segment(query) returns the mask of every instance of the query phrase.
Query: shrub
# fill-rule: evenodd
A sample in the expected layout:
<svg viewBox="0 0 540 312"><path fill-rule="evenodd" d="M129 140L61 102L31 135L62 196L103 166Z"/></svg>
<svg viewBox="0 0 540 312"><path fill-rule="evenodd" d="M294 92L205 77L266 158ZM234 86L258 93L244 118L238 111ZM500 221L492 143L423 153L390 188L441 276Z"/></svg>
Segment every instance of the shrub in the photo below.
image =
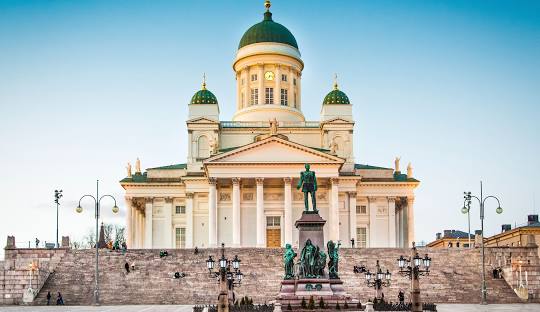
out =
<svg viewBox="0 0 540 312"><path fill-rule="evenodd" d="M319 302L319 307L320 309L324 309L325 307L325 305L324 300L321 296Z"/></svg>
<svg viewBox="0 0 540 312"><path fill-rule="evenodd" d="M308 309L310 310L314 310L315 308L315 304L313 296L310 296L309 302L308 305Z"/></svg>
<svg viewBox="0 0 540 312"><path fill-rule="evenodd" d="M304 310L307 306L307 305L306 301L304 297L302 297L301 306Z"/></svg>
<svg viewBox="0 0 540 312"><path fill-rule="evenodd" d="M349 306L347 302L346 300L343 306L343 307L345 310L349 308Z"/></svg>
<svg viewBox="0 0 540 312"><path fill-rule="evenodd" d="M335 310L336 309L337 310L341 310L341 306L340 308L339 300L336 304Z"/></svg>
<svg viewBox="0 0 540 312"><path fill-rule="evenodd" d="M287 310L290 311L292 311L292 307L290 303L290 301L287 306Z"/></svg>

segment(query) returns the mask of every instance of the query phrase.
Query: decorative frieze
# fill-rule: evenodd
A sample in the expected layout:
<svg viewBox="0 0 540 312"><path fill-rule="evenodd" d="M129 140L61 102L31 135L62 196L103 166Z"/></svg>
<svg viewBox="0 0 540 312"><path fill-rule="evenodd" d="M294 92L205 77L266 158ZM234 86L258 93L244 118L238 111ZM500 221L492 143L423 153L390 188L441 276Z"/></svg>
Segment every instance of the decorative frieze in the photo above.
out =
<svg viewBox="0 0 540 312"><path fill-rule="evenodd" d="M222 201L231 201L231 194L227 192L220 192L219 195L219 200Z"/></svg>
<svg viewBox="0 0 540 312"><path fill-rule="evenodd" d="M264 196L264 200L267 201L280 201L284 199L283 193L265 193Z"/></svg>
<svg viewBox="0 0 540 312"><path fill-rule="evenodd" d="M253 201L254 195L253 193L243 193L242 199L245 201Z"/></svg>

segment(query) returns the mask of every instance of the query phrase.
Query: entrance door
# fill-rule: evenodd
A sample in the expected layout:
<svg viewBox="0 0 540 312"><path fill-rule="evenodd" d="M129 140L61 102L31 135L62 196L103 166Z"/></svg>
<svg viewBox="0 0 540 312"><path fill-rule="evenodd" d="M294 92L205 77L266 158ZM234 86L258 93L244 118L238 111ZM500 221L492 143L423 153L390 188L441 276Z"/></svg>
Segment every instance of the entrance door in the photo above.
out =
<svg viewBox="0 0 540 312"><path fill-rule="evenodd" d="M267 247L270 248L280 248L281 246L281 236L280 217L278 216L268 216L267 219L266 235Z"/></svg>

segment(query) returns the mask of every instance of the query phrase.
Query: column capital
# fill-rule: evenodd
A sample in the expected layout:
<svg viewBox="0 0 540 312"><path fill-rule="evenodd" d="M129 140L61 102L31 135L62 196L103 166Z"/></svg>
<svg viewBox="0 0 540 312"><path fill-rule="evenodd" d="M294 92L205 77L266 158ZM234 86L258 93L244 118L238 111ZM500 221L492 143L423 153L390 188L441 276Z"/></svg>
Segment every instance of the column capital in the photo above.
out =
<svg viewBox="0 0 540 312"><path fill-rule="evenodd" d="M415 198L414 196L407 196L406 199L407 197L407 202L414 202Z"/></svg>
<svg viewBox="0 0 540 312"><path fill-rule="evenodd" d="M173 197L164 197L165 203L172 203L173 201Z"/></svg>
<svg viewBox="0 0 540 312"><path fill-rule="evenodd" d="M152 204L153 202L154 197L144 197L145 203L148 204L148 203Z"/></svg>
<svg viewBox="0 0 540 312"><path fill-rule="evenodd" d="M208 178L208 183L211 185L216 185L217 183L217 178L211 177Z"/></svg>
<svg viewBox="0 0 540 312"><path fill-rule="evenodd" d="M292 178L290 177L287 177L283 178L284 183L287 184L291 184L292 180Z"/></svg>
<svg viewBox="0 0 540 312"><path fill-rule="evenodd" d="M232 180L233 185L238 185L240 183L241 179L237 177L234 177L230 180Z"/></svg>
<svg viewBox="0 0 540 312"><path fill-rule="evenodd" d="M330 178L331 183L337 185L339 185L339 178L335 177L331 177L333 178Z"/></svg>
<svg viewBox="0 0 540 312"><path fill-rule="evenodd" d="M255 181L256 179L256 184L258 185L262 185L264 182L264 178L256 178Z"/></svg>
<svg viewBox="0 0 540 312"><path fill-rule="evenodd" d="M368 202L372 202L376 201L377 197L373 196L367 196Z"/></svg>
<svg viewBox="0 0 540 312"><path fill-rule="evenodd" d="M356 197L357 196L357 192L356 191L355 191L348 192L349 196L352 197Z"/></svg>
<svg viewBox="0 0 540 312"><path fill-rule="evenodd" d="M191 199L194 197L194 193L192 192L186 192L185 194L186 198Z"/></svg>
<svg viewBox="0 0 540 312"><path fill-rule="evenodd" d="M397 198L393 196L389 196L387 197L388 201L395 201L396 199Z"/></svg>

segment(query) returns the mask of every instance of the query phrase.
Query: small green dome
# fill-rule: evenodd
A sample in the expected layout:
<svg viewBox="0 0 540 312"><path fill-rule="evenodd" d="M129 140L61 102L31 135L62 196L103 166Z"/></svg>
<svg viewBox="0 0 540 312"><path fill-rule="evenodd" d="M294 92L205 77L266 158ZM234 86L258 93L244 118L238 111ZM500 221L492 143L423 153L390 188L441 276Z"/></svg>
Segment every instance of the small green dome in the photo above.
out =
<svg viewBox="0 0 540 312"><path fill-rule="evenodd" d="M334 90L333 90L326 95L324 99L323 104L350 104L349 98L348 97L345 93L338 89L337 83L335 83L334 86Z"/></svg>
<svg viewBox="0 0 540 312"><path fill-rule="evenodd" d="M193 96L191 100L191 104L218 104L218 102L216 96L210 91L206 89L206 85L207 84L203 83L202 89L196 92Z"/></svg>
<svg viewBox="0 0 540 312"><path fill-rule="evenodd" d="M291 32L284 26L273 21L271 12L268 11L264 13L264 20L261 22L254 25L247 30L242 37L239 44L238 49L251 44L263 42L273 42L286 44L294 47L298 49L298 46L295 38Z"/></svg>

